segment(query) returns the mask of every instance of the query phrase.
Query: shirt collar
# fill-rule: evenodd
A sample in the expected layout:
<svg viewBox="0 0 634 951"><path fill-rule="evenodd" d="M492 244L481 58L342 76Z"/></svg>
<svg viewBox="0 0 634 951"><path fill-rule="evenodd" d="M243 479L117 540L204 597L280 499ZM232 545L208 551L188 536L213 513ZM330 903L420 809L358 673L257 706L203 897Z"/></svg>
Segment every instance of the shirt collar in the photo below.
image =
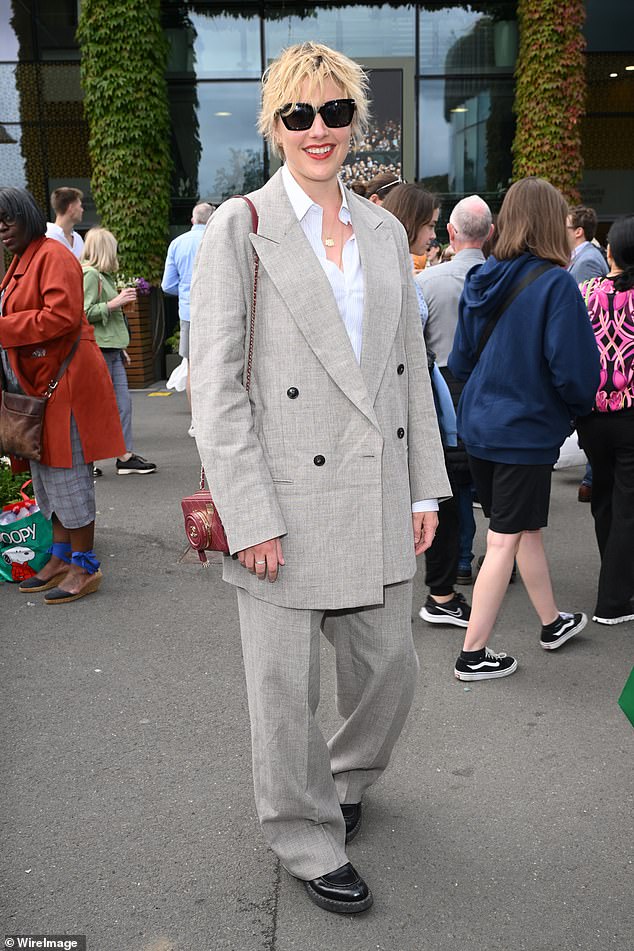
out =
<svg viewBox="0 0 634 951"><path fill-rule="evenodd" d="M572 250L571 259L574 260L577 256L589 243L588 241L584 241L579 245Z"/></svg>
<svg viewBox="0 0 634 951"><path fill-rule="evenodd" d="M285 164L282 167L282 177L286 192L294 212L298 220L301 221L312 207L318 208L321 214L322 209L308 196L297 182ZM339 217L341 221L347 224L351 222L351 218L345 189L339 179L338 180L342 201Z"/></svg>

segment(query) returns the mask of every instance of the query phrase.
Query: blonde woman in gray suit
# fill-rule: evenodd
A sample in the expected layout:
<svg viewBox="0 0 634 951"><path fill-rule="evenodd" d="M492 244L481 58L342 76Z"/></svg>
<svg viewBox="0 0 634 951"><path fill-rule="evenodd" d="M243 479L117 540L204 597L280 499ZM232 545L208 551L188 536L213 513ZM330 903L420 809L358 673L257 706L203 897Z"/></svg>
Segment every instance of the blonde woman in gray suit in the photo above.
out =
<svg viewBox="0 0 634 951"><path fill-rule="evenodd" d="M405 231L393 216L342 187L337 175L353 140L359 141L367 122L366 80L360 67L343 55L316 43L289 48L266 70L259 127L285 164L264 187L250 196L259 213L258 234L252 233L249 209L241 199L227 200L209 221L196 262L191 299L192 404L197 443L232 551L224 560L223 578L236 587L252 729L254 787L258 814L267 841L289 873L304 882L310 899L330 912L359 913L372 905L371 890L349 862L345 845L360 829L363 794L385 769L411 705L418 669L411 633L411 583L418 555L431 545L437 522L437 498L450 495L436 420ZM338 731L326 742L315 719L319 698L319 640L322 629L336 651ZM252 293L254 248L260 260L251 388L244 387L245 350Z"/></svg>

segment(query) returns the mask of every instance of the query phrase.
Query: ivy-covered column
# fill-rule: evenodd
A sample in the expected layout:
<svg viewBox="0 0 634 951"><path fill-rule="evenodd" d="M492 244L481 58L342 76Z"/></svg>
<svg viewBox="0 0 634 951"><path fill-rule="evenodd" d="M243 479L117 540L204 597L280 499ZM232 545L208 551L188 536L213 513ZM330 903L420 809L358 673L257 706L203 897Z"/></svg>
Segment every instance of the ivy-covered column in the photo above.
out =
<svg viewBox="0 0 634 951"><path fill-rule="evenodd" d="M580 120L584 110L585 98L585 65L583 53L585 41L582 31L585 15L585 0L518 0L517 11L520 40L516 74L515 110L517 117L517 129L513 148L514 160L514 180L534 174L546 178L572 202L579 202L578 188L583 170L581 150Z"/></svg>
<svg viewBox="0 0 634 951"><path fill-rule="evenodd" d="M159 0L82 0L78 34L81 51L81 74L90 133L89 146L93 168L92 189L98 213L104 226L113 232L119 242L119 259L122 272L130 276L141 276L156 284L160 282L166 245L169 210L171 162L170 153L170 129L166 83L167 43L161 25Z"/></svg>

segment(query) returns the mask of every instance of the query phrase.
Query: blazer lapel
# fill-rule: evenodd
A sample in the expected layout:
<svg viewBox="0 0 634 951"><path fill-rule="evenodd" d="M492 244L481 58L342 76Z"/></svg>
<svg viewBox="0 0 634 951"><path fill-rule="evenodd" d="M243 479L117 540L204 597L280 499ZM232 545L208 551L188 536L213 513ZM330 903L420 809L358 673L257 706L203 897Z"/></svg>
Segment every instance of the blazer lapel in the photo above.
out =
<svg viewBox="0 0 634 951"><path fill-rule="evenodd" d="M376 416L358 363L342 320L328 279L297 219L286 194L280 172L260 191L260 200L256 200L260 219L258 235L251 235L251 241L265 270L291 313L306 341L335 383L371 422L378 427Z"/></svg>
<svg viewBox="0 0 634 951"><path fill-rule="evenodd" d="M371 403L374 403L386 366L400 319L402 306L401 295L400 264L396 247L388 224L367 208L364 202L357 200L353 193L349 202L353 226L358 243L364 278L364 313L361 369Z"/></svg>

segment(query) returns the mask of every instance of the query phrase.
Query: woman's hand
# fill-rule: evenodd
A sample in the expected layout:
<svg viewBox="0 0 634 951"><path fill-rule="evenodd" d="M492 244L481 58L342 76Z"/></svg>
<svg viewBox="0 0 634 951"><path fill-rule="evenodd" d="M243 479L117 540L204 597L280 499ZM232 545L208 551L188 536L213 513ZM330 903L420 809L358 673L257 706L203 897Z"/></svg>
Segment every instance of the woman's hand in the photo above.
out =
<svg viewBox="0 0 634 951"><path fill-rule="evenodd" d="M265 580L268 575L268 579L272 584L277 579L279 567L285 565L280 538L275 538L238 552L238 558L241 564L252 573L256 574L259 580Z"/></svg>
<svg viewBox="0 0 634 951"><path fill-rule="evenodd" d="M427 550L431 545L434 539L438 524L438 514L435 510L434 511L418 512L412 514L415 554L417 556Z"/></svg>
<svg viewBox="0 0 634 951"><path fill-rule="evenodd" d="M133 287L126 287L117 296L110 300L107 304L109 311L123 306L136 300L137 298L137 290Z"/></svg>

